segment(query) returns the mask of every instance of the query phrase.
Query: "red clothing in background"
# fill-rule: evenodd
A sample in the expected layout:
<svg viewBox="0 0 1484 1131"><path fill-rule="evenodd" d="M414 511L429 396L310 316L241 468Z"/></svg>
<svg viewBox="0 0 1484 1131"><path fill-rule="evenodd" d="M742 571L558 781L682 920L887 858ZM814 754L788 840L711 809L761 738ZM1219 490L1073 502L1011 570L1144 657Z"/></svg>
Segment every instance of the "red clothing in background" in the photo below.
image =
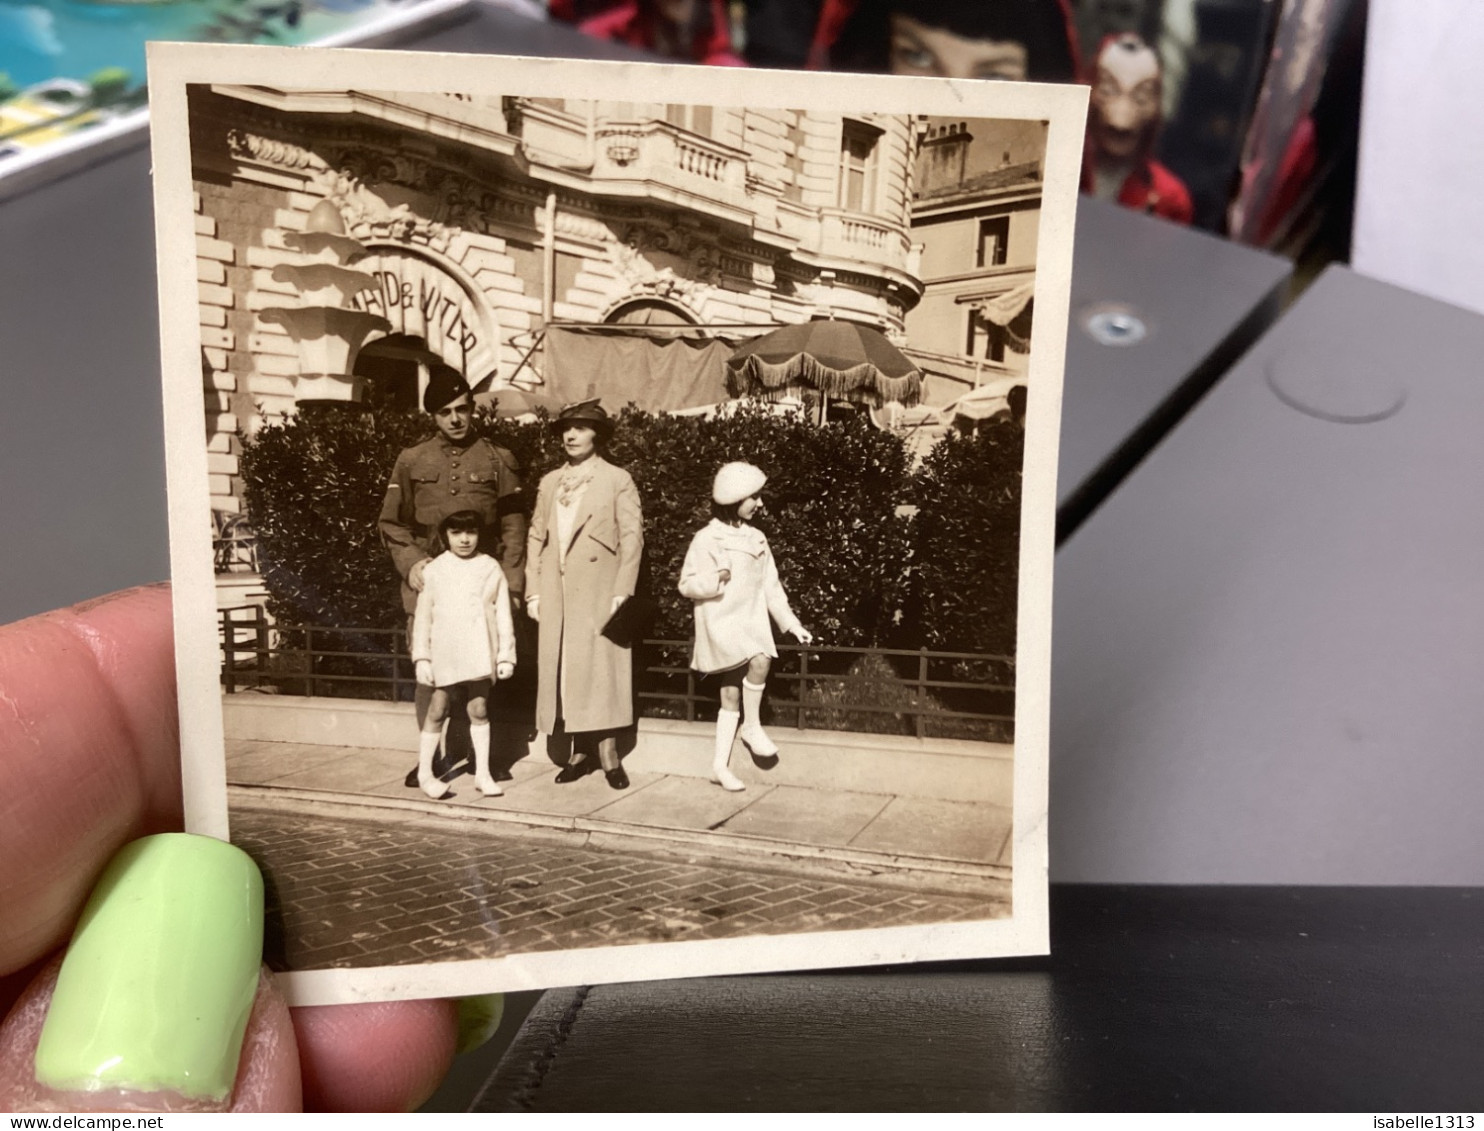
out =
<svg viewBox="0 0 1484 1131"><path fill-rule="evenodd" d="M1190 224L1193 218L1193 204L1187 188L1178 177L1163 165L1151 159L1146 161L1141 168L1136 167L1125 180L1118 196L1119 204L1183 224Z"/></svg>
<svg viewBox="0 0 1484 1131"><path fill-rule="evenodd" d="M548 19L574 24L610 8L620 0L548 0L547 7Z"/></svg>
<svg viewBox="0 0 1484 1131"><path fill-rule="evenodd" d="M613 8L578 23L579 30L595 38L622 43L652 52L656 50L655 16L641 0L626 0ZM709 0L712 27L709 35L693 44L692 60L699 63L722 66L746 66L745 62L732 51L727 10L724 0Z"/></svg>

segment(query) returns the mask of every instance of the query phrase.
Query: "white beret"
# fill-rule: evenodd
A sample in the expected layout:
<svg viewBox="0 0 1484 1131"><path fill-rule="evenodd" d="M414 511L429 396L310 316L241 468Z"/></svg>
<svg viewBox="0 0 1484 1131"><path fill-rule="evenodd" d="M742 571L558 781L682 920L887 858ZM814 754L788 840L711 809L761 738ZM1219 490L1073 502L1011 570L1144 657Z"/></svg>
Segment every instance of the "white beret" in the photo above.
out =
<svg viewBox="0 0 1484 1131"><path fill-rule="evenodd" d="M716 503L724 505L736 504L759 492L767 481L767 477L759 468L744 462L732 462L722 466L716 474L713 487L713 499Z"/></svg>

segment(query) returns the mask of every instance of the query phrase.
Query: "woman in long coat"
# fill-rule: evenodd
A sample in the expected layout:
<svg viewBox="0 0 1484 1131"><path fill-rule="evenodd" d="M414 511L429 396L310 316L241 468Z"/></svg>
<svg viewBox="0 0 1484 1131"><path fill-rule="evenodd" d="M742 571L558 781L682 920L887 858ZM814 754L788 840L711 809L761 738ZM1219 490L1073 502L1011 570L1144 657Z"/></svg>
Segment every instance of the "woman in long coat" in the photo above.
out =
<svg viewBox="0 0 1484 1131"><path fill-rule="evenodd" d="M529 528L526 561L526 602L528 614L539 623L537 725L543 733L596 734L599 760L611 787L622 790L630 784L618 758L616 732L633 724L632 653L602 635L602 628L636 588L643 544L642 509L632 476L602 458L614 423L596 400L566 407L551 423L561 439L567 463L542 478ZM593 767L574 750L574 758L555 778L561 784L579 779Z"/></svg>

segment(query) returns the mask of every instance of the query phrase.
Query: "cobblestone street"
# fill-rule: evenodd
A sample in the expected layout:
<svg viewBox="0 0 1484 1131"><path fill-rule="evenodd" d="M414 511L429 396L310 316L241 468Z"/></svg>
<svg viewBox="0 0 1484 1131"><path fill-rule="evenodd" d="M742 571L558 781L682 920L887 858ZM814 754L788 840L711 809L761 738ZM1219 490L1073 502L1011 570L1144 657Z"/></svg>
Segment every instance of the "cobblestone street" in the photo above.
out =
<svg viewBox="0 0 1484 1131"><path fill-rule="evenodd" d="M687 861L681 849L669 855L564 846L497 826L462 823L455 829L234 807L232 838L262 865L270 886L268 958L276 966L294 968L374 966L490 957L533 951L978 920L1009 914L1007 882L1000 898L951 894L770 871L748 862Z"/></svg>

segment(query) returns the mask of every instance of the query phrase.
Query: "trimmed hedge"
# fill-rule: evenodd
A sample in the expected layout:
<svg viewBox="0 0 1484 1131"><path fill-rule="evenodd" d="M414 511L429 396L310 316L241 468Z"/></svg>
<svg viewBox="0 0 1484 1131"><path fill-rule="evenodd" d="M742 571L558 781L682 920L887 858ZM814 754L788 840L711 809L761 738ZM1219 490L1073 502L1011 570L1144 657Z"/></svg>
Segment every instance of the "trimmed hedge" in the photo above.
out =
<svg viewBox="0 0 1484 1131"><path fill-rule="evenodd" d="M1015 655L1021 490L1024 430L1010 421L992 421L970 436L951 433L932 448L914 475L913 496L918 508L911 532L915 550L915 583L906 618L917 625L922 646L941 650Z"/></svg>
<svg viewBox="0 0 1484 1131"><path fill-rule="evenodd" d="M646 537L653 593L660 607L656 635L688 640L693 628L693 605L676 589L684 556L695 533L711 519L711 484L718 466L736 459L756 464L768 475L764 513L754 521L768 537L790 605L824 645L863 646L885 643L906 593L907 522L897 514L907 499L907 458L899 437L874 429L863 418L820 428L793 414L778 417L759 405L744 407L732 416L709 420L626 411L614 438L613 458L633 474L644 502Z"/></svg>
<svg viewBox="0 0 1484 1131"><path fill-rule="evenodd" d="M626 410L620 419L609 458L632 473L643 498L648 568L659 613L652 635L684 640L692 633L692 605L675 587L692 535L710 519L710 484L718 465L739 458L757 464L770 476L759 526L768 536L793 608L823 646L928 646L1013 653L1021 444L1018 427L992 424L975 437L951 437L937 445L914 475L899 436L875 429L862 417L820 427L796 415L776 416L760 405L744 405L734 415L710 420ZM281 622L393 628L402 626L397 577L375 529L388 477L399 451L433 434L423 414L369 413L343 406L305 408L292 418L265 426L245 444L241 462L245 507L257 534L270 613ZM522 462L528 511L541 476L560 462L560 448L546 426L481 417L477 427Z"/></svg>
<svg viewBox="0 0 1484 1131"><path fill-rule="evenodd" d="M399 580L379 539L377 521L396 453L430 435L430 418L417 413L364 413L335 406L305 406L292 418L266 425L243 445L240 461L244 505L257 538L268 611L279 623L392 628L402 626Z"/></svg>

